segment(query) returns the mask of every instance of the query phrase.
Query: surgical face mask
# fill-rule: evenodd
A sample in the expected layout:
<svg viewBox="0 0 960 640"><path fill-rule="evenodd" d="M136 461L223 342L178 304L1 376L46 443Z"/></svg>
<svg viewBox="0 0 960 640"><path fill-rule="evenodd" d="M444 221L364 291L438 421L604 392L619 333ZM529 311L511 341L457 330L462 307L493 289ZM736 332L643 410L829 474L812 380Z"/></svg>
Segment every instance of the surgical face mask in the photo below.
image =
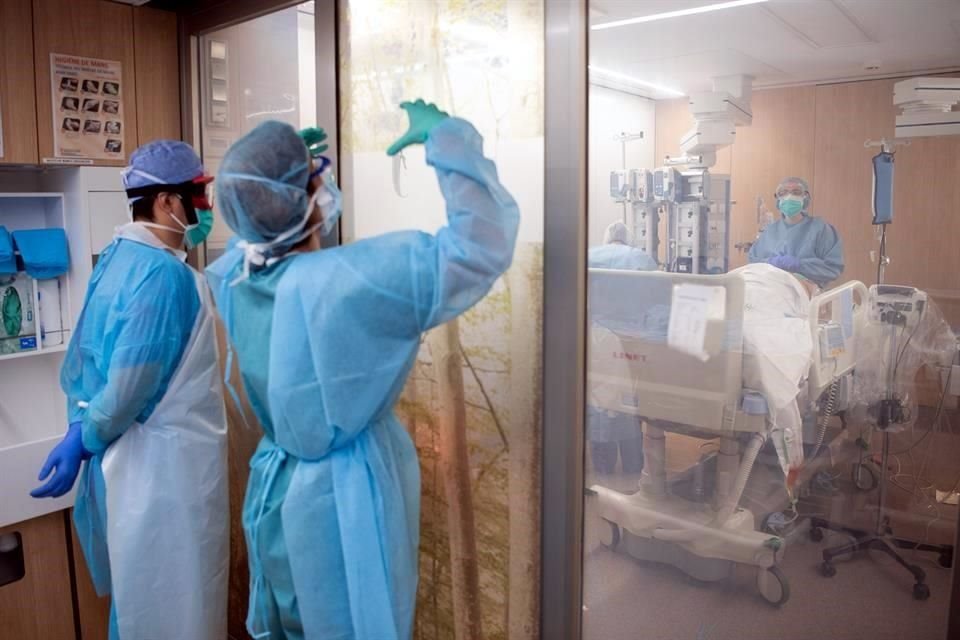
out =
<svg viewBox="0 0 960 640"><path fill-rule="evenodd" d="M184 237L186 248L191 249L198 246L204 242L212 231L214 220L214 215L212 210L208 209L199 209L196 211L198 220L196 224L190 225L185 229Z"/></svg>
<svg viewBox="0 0 960 640"><path fill-rule="evenodd" d="M322 215L321 230L324 236L330 234L333 230L342 213L342 195L335 183L332 174L328 174L324 176L324 183L322 189L315 194L316 202L320 209Z"/></svg>
<svg viewBox="0 0 960 640"><path fill-rule="evenodd" d="M778 208L787 218L791 218L802 212L804 200L802 196L789 195L779 199L778 204Z"/></svg>
<svg viewBox="0 0 960 640"><path fill-rule="evenodd" d="M332 169L332 163L330 159L324 156L314 156L313 161L320 165L309 174L308 182L312 182L318 176L323 178L323 186L318 192L320 196L314 195L321 210L322 217L321 230L324 236L332 232L342 212L342 195L336 184ZM308 219L312 212L312 204L307 211Z"/></svg>
<svg viewBox="0 0 960 640"><path fill-rule="evenodd" d="M183 235L184 239L184 244L188 250L196 247L203 243L209 235L212 230L214 222L213 210L207 209L194 210L197 221L189 224L185 224L176 216L172 212L168 213L169 217L176 222L180 229L165 225L161 225L156 223L142 222L140 224L146 227L162 229L175 232ZM176 196L182 200L182 196Z"/></svg>

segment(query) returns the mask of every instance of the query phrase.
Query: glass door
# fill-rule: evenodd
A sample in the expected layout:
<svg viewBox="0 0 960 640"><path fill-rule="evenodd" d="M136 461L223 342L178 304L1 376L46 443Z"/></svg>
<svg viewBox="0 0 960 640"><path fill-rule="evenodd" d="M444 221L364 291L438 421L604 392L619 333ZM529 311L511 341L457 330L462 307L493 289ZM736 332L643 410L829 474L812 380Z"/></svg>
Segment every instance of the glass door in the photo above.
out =
<svg viewBox="0 0 960 640"><path fill-rule="evenodd" d="M281 120L299 129L321 125L328 133L336 129L335 120L320 123L318 119L317 54L313 1L302 3L224 28L204 32L198 39L199 144L204 165L211 174L215 174L223 155L233 142L265 120ZM207 243L206 259L209 263L222 254L232 233L222 220L218 219Z"/></svg>
<svg viewBox="0 0 960 640"><path fill-rule="evenodd" d="M955 177L960 131L935 95L958 95L957 50L944 51L957 7L926 1L923 16L888 2L590 2L589 89L584 423L582 456L582 565L566 572L581 579L581 637L586 640L652 638L945 638L951 600L960 475L957 399L960 257L943 235L960 231L954 211L960 195Z"/></svg>

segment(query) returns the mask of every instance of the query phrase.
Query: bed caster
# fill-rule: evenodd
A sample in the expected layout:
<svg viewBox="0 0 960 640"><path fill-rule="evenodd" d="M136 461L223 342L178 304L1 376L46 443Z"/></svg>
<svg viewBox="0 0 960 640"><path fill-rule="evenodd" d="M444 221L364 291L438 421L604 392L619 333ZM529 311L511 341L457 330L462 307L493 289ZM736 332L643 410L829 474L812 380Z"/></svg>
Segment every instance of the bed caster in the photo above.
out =
<svg viewBox="0 0 960 640"><path fill-rule="evenodd" d="M810 539L814 542L820 543L824 539L824 535L823 530L819 527L812 527L809 532Z"/></svg>
<svg viewBox="0 0 960 640"><path fill-rule="evenodd" d="M927 600L930 596L930 590L928 586L924 583L916 583L913 588L913 595L914 599L919 601L923 601Z"/></svg>
<svg viewBox="0 0 960 640"><path fill-rule="evenodd" d="M837 572L836 567L830 562L824 561L820 566L820 571L821 575L825 577L830 578L835 576Z"/></svg>
<svg viewBox="0 0 960 640"><path fill-rule="evenodd" d="M862 463L858 463L853 466L852 479L855 486L862 491L869 491L875 489L878 484L876 472L869 466Z"/></svg>
<svg viewBox="0 0 960 640"><path fill-rule="evenodd" d="M786 603L790 596L789 582L779 567L773 566L766 569L758 569L757 578L757 587L762 597L770 604L775 607L779 607Z"/></svg>
<svg viewBox="0 0 960 640"><path fill-rule="evenodd" d="M953 564L953 553L951 550L947 550L940 553L938 560L939 565L944 568L948 569L952 568Z"/></svg>
<svg viewBox="0 0 960 640"><path fill-rule="evenodd" d="M602 545L611 551L615 551L620 542L621 536L620 527L609 520L603 519L603 524L601 527L600 540Z"/></svg>

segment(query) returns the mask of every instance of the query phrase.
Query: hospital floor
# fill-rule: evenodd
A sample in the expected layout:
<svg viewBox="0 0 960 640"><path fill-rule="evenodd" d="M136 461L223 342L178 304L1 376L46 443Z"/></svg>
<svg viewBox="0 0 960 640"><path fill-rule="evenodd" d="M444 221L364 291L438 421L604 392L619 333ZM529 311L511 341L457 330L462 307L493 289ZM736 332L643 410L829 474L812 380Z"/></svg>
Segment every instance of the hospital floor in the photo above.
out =
<svg viewBox="0 0 960 640"><path fill-rule="evenodd" d="M757 594L755 568L738 565L727 579L714 583L699 583L672 566L638 561L622 551L611 551L599 544L600 522L588 500L586 509L584 576L584 640L806 640L819 637L834 640L890 640L906 638L913 640L943 640L950 590L950 571L939 567L936 554L907 552L907 559L925 569L932 597L922 603L912 598L912 578L889 558L869 551L870 557L836 559L837 575L827 579L818 572L823 548L849 542L849 537L829 531L819 544L809 540L806 522L799 522L788 543L781 567L790 584L791 597L781 608L773 608ZM781 509L783 497L776 489L777 469L759 463L754 469L742 503L757 515ZM827 510L832 513L848 513L865 523L873 517L872 493L848 495L841 481L840 496L828 499L811 498L803 512ZM588 483L597 482L627 493L635 490L639 475L594 476L588 473ZM892 526L902 532L893 514ZM849 501L838 509L838 501Z"/></svg>

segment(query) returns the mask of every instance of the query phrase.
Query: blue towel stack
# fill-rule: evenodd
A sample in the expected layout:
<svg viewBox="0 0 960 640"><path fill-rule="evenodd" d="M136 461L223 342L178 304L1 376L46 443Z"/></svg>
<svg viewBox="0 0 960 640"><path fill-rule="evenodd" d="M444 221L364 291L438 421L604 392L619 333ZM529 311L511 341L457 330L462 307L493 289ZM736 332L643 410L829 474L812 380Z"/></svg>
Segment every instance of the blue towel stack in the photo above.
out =
<svg viewBox="0 0 960 640"><path fill-rule="evenodd" d="M0 226L0 274L11 274L17 272L15 254L10 235L4 226Z"/></svg>
<svg viewBox="0 0 960 640"><path fill-rule="evenodd" d="M54 278L66 273L69 269L69 258L68 245L65 231L61 228L22 230L12 232L13 240L24 264L24 268L28 275L38 280Z"/></svg>

